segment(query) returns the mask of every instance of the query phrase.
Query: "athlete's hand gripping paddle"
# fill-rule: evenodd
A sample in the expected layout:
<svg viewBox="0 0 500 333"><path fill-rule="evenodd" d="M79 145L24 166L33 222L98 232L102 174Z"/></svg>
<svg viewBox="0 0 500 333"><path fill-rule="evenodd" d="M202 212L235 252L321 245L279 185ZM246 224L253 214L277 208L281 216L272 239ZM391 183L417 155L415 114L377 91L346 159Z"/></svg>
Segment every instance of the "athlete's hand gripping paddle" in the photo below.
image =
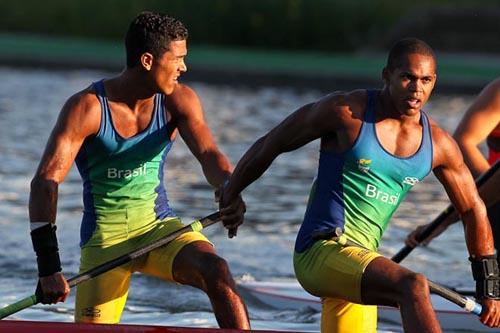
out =
<svg viewBox="0 0 500 333"><path fill-rule="evenodd" d="M81 283L126 263L167 244L182 234L192 231L200 231L205 228L220 221L220 212L216 212L192 223L148 245L123 255L108 262L102 264L93 268L88 271L67 280L70 287L73 287ZM34 305L39 303L39 297L36 292L35 294L25 298L12 304L0 309L0 319L1 319Z"/></svg>

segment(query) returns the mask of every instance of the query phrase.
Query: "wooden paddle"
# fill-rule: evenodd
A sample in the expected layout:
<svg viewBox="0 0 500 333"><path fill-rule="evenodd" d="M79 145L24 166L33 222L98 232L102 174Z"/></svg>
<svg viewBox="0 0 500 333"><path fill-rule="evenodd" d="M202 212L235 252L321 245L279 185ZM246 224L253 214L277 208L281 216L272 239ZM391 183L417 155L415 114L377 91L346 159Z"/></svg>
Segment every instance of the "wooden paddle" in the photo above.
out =
<svg viewBox="0 0 500 333"><path fill-rule="evenodd" d="M420 243L426 239L452 214L455 210L454 206L450 204L446 209L442 212L418 235L416 237L417 242ZM496 173L500 166L500 159L486 172L476 179L476 187L479 188L489 180ZM390 259L398 264L415 248L406 244L405 246Z"/></svg>
<svg viewBox="0 0 500 333"><path fill-rule="evenodd" d="M68 279L68 283L71 288L81 283L126 263L158 248L167 244L182 234L192 231L200 231L205 228L220 221L220 212L215 212L182 228L159 239L148 245L130 252L93 268L88 271ZM36 293L32 295L5 307L0 310L0 319L1 319L34 305L40 302L39 296Z"/></svg>

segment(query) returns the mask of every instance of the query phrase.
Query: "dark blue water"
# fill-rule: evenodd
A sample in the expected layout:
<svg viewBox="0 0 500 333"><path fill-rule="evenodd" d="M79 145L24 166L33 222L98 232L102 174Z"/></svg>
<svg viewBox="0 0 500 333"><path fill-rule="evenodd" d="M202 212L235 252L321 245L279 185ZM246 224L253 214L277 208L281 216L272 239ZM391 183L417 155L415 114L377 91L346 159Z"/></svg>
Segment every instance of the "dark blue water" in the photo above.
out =
<svg viewBox="0 0 500 333"><path fill-rule="evenodd" d="M27 207L29 186L50 131L61 107L67 97L96 80L111 74L91 71L66 71L20 70L0 68L0 272L0 306L4 306L33 293L37 276L35 258L29 237ZM204 232L214 243L219 253L227 259L236 279L275 280L294 280L291 257L294 239L303 215L311 182L315 174L318 156L318 143L312 143L297 151L279 157L267 173L243 193L248 206L246 223L239 231L237 238L229 240L220 226L212 226ZM218 86L192 82L191 84L200 95L209 125L222 149L234 164L254 141L296 108L319 97L320 93L315 91L299 92L289 89L265 87L258 89L248 89ZM216 327L207 296L194 289L166 283L137 274L133 280L128 302L122 318L122 322L185 326ZM179 138L175 143L169 158L166 178L170 199L175 210L186 222L209 214L217 209L212 191L205 181L199 165ZM431 279L451 285L471 285L471 280L461 225L455 225L427 248L414 251L403 263L411 269L425 273ZM394 218L383 240L381 251L389 257L400 248L407 233L418 225L429 221L448 205L446 196L434 177L430 176L413 190ZM74 167L60 187L57 223L64 273L69 277L77 274L79 259L79 226L82 208L80 179ZM320 314L309 310L299 311L271 311L248 302L253 328L306 331L318 331ZM470 96L435 96L427 107L431 115L447 129L452 130L471 100ZM66 303L55 306L36 306L14 315L11 319L72 321L74 295ZM401 329L381 325L381 332L400 331Z"/></svg>

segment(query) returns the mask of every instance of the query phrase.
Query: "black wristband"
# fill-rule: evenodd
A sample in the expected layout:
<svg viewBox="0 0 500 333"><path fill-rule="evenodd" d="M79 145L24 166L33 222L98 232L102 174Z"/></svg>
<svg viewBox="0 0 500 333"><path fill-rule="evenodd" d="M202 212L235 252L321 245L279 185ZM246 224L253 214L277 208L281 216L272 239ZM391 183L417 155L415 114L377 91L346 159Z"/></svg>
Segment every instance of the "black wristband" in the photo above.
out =
<svg viewBox="0 0 500 333"><path fill-rule="evenodd" d="M500 279L498 278L490 278L488 279L487 279L476 281L476 292L475 297L478 299L486 298L493 299L500 299Z"/></svg>
<svg viewBox="0 0 500 333"><path fill-rule="evenodd" d="M481 299L481 298L500 299L500 281L498 264L497 260L496 255L492 255L479 258L470 258L473 277L476 282L476 298Z"/></svg>
<svg viewBox="0 0 500 333"><path fill-rule="evenodd" d="M62 270L60 260L58 249L58 244L56 234L56 226L50 223L42 227L36 229L31 232L31 236L34 250L37 256L37 260L39 277L49 276Z"/></svg>

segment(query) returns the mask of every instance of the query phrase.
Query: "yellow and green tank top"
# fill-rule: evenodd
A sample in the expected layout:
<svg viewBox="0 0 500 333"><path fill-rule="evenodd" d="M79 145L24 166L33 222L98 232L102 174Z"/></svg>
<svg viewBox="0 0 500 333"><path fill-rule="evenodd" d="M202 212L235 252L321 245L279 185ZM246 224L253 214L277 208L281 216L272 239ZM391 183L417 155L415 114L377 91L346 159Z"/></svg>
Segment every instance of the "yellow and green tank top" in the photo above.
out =
<svg viewBox="0 0 500 333"><path fill-rule="evenodd" d="M375 127L375 99L378 95L378 91L368 91L367 107L359 134L352 147L345 152L337 153L321 150L317 176L313 184L305 216L296 240L295 249L299 254L311 246L314 241L312 234L330 232L340 227L348 238L372 250L376 250L390 219L409 190L429 173L432 167L432 145L430 124L425 112L421 111L420 121L423 129L421 144L416 153L411 156L403 158L395 156L384 149L377 138Z"/></svg>

